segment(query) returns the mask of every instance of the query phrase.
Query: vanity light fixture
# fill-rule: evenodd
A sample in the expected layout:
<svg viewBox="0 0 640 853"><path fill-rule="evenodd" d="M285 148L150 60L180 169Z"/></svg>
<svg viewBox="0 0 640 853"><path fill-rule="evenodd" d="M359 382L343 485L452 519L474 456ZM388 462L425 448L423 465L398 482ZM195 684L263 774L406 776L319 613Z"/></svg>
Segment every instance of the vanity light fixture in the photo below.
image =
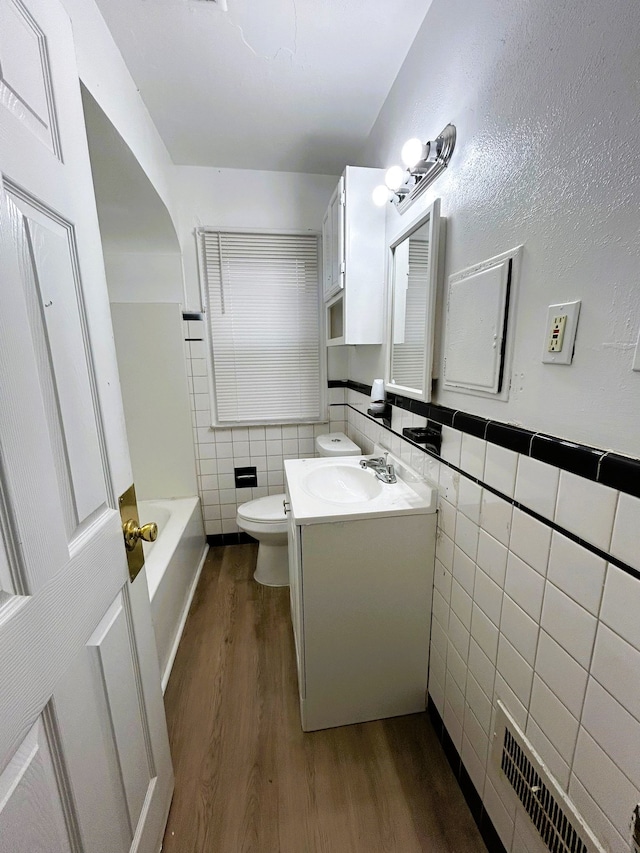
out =
<svg viewBox="0 0 640 853"><path fill-rule="evenodd" d="M375 205L382 206L388 201L392 201L399 213L403 213L425 190L447 166L454 150L456 138L456 127L449 123L435 140L423 143L417 138L409 139L402 148L402 160L407 168L403 170L400 166L393 166L385 173L385 186L377 186L372 194Z"/></svg>

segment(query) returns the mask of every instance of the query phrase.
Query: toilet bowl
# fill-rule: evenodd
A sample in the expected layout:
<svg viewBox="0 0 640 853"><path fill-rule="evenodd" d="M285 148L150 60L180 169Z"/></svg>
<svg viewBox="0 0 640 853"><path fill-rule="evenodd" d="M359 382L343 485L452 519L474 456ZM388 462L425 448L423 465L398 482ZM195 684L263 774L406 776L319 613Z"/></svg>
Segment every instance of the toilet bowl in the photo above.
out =
<svg viewBox="0 0 640 853"><path fill-rule="evenodd" d="M237 512L237 526L259 541L257 561L254 579L263 585L275 587L287 586L289 582L288 564L287 535L288 522L284 510L285 493L255 499L239 506ZM315 443L318 456L352 456L361 454L361 449L343 433L330 433L316 437Z"/></svg>
<svg viewBox="0 0 640 853"><path fill-rule="evenodd" d="M287 521L284 510L285 494L279 494L259 498L242 504L237 511L237 526L259 541L258 555L254 579L263 585L272 586L285 586L289 585L287 546Z"/></svg>

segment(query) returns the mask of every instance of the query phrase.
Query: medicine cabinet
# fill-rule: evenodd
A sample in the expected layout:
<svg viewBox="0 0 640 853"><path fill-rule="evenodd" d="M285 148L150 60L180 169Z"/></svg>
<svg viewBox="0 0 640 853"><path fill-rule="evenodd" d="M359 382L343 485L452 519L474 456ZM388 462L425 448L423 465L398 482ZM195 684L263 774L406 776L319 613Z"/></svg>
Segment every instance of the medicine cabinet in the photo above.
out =
<svg viewBox="0 0 640 853"><path fill-rule="evenodd" d="M385 217L385 210L374 204L371 191L381 182L382 169L347 166L332 196L323 221L323 293L325 301L327 344L331 346L347 344L382 344L384 335Z"/></svg>
<svg viewBox="0 0 640 853"><path fill-rule="evenodd" d="M430 401L431 390L436 300L439 277L441 242L444 237L444 221L440 216L440 201L438 198L418 219L413 221L389 246L388 301L387 309L385 386L389 391L418 400Z"/></svg>

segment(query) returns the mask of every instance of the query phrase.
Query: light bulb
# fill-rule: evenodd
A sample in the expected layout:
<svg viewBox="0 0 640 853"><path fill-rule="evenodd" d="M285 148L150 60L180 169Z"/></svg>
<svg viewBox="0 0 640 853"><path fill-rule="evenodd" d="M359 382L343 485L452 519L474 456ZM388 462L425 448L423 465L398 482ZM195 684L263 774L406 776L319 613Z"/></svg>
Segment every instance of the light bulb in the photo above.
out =
<svg viewBox="0 0 640 853"><path fill-rule="evenodd" d="M412 169L424 156L424 144L417 138L412 138L405 143L402 149L401 156L404 163L408 169Z"/></svg>
<svg viewBox="0 0 640 853"><path fill-rule="evenodd" d="M393 191L398 190L403 184L405 177L405 173L401 166L394 165L388 169L385 175L385 183L387 187Z"/></svg>
<svg viewBox="0 0 640 853"><path fill-rule="evenodd" d="M375 187L372 193L372 198L375 204L381 207L385 205L389 200L390 193L388 187L384 185L379 185Z"/></svg>

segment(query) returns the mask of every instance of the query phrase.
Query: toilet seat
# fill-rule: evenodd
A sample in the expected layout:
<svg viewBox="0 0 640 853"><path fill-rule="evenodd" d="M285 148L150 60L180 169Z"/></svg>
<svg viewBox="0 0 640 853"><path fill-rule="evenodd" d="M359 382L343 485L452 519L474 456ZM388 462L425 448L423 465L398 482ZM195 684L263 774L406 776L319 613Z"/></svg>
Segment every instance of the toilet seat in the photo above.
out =
<svg viewBox="0 0 640 853"><path fill-rule="evenodd" d="M287 528L287 521L284 509L285 494L280 494L258 498L242 504L237 511L238 518L249 523L258 529L262 528L270 530L281 528L285 532Z"/></svg>

